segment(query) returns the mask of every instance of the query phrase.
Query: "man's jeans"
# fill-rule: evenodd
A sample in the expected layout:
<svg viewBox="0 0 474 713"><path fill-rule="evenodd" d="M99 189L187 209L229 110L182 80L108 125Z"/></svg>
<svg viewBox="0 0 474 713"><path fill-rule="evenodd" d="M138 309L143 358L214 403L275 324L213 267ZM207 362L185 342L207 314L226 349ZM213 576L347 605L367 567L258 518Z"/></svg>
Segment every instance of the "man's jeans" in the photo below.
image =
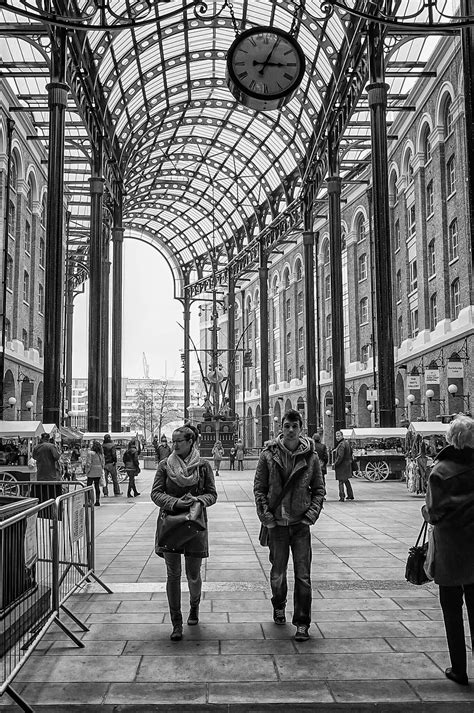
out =
<svg viewBox="0 0 474 713"><path fill-rule="evenodd" d="M166 588L170 612L171 621L173 626L182 624L181 601L181 575L182 567L180 554L164 552L164 557L167 569L167 579ZM202 558L198 557L185 557L185 571L188 583L190 598L190 605L195 606L199 605L201 597L202 582L201 577L201 568Z"/></svg>
<svg viewBox="0 0 474 713"><path fill-rule="evenodd" d="M310 575L312 554L311 547L310 526L303 524L297 524L286 526L278 526L268 529L269 541L269 558L272 565L270 576L272 595L272 604L275 609L281 609L285 607L287 599L287 571L290 549L292 554L294 573L294 610L292 622L295 626L304 625L309 626L311 621L311 607L312 595Z"/></svg>
<svg viewBox="0 0 474 713"><path fill-rule="evenodd" d="M104 488L104 495L108 495L108 491L109 473L112 479L114 495L121 495L120 487L118 481L116 465L113 463L106 463L104 466L106 484Z"/></svg>
<svg viewBox="0 0 474 713"><path fill-rule="evenodd" d="M347 492L347 498L349 499L353 499L353 492L351 484L349 479L345 479L347 480L340 480L338 481L339 491L339 496L340 500L344 500L345 499L345 495L344 486L345 485Z"/></svg>

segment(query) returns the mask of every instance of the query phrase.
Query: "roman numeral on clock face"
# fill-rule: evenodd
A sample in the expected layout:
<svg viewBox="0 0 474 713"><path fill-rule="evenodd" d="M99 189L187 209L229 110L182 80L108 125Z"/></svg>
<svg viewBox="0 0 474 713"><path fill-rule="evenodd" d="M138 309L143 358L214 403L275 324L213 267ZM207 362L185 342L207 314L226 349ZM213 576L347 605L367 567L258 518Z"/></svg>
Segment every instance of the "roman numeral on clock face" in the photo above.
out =
<svg viewBox="0 0 474 713"><path fill-rule="evenodd" d="M243 79L247 77L248 76L248 72L246 71L244 71L238 74L239 79Z"/></svg>
<svg viewBox="0 0 474 713"><path fill-rule="evenodd" d="M291 74L285 72L284 75L285 78L289 80L292 80L293 79L293 75L289 75Z"/></svg>

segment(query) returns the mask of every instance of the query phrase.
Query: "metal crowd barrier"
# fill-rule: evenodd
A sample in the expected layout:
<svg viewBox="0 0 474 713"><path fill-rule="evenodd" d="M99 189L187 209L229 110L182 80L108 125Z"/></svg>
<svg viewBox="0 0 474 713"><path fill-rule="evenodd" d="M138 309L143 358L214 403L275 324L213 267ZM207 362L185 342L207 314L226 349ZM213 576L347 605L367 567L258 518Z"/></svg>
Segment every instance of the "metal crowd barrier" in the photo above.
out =
<svg viewBox="0 0 474 713"><path fill-rule="evenodd" d="M21 483L35 500L10 496L12 504L3 507L7 517L0 524L0 638L1 664L0 695L6 692L25 712L34 710L12 687L12 681L52 624L57 624L81 649L85 645L60 619L61 610L73 619L84 632L89 629L65 607L64 603L84 581L96 580L107 592L112 592L94 573L94 495L92 487L69 487L70 492L61 493L55 500L46 497L52 483L42 483L38 488L39 482ZM27 507L10 516L8 511ZM55 481L53 485L56 489L64 483ZM9 502L7 495L2 502Z"/></svg>

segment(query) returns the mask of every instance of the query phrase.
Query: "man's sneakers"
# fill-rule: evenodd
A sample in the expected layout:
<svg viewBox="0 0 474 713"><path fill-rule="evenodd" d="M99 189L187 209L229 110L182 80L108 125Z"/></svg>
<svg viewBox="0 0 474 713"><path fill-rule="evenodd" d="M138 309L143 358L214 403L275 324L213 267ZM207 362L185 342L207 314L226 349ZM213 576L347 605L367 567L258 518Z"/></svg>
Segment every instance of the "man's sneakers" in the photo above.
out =
<svg viewBox="0 0 474 713"><path fill-rule="evenodd" d="M274 608L273 611L273 619L275 624L279 625L283 625L286 623L285 608Z"/></svg>
<svg viewBox="0 0 474 713"><path fill-rule="evenodd" d="M298 625L296 628L296 632L294 636L294 639L299 642L306 641L310 638L309 631L309 626L307 625Z"/></svg>

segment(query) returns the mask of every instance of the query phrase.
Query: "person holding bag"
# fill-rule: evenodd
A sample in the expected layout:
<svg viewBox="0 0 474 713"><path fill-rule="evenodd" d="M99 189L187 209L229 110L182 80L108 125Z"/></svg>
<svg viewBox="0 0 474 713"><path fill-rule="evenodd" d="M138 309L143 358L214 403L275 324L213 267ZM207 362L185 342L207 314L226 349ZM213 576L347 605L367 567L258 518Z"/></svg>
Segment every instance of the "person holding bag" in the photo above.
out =
<svg viewBox="0 0 474 713"><path fill-rule="evenodd" d="M164 558L167 571L167 581L166 588L172 626L171 641L179 641L183 637L183 619L181 609L181 580L182 564L181 555L184 555L185 571L189 589L190 601L190 609L187 624L192 626L199 624L199 607L202 587L201 572L202 559L209 556L207 528L192 534L187 541L183 542L182 533L177 532L175 544L170 538L169 530L165 541L160 541L160 534L164 532L163 517L196 509L196 504L200 503L204 510L204 520L207 526L207 517L206 508L214 504L218 498L212 469L207 460L201 458L196 446L199 434L196 428L190 425L185 425L175 430L172 435L172 452L167 459L159 463L152 488L151 499L160 509L155 540L155 551L159 556Z"/></svg>
<svg viewBox="0 0 474 713"><path fill-rule="evenodd" d="M460 414L450 423L446 436L449 445L438 453L427 484L426 503L422 509L423 518L433 526L433 579L439 586L439 594L451 663L445 672L447 678L461 685L468 685L466 648L463 619L463 599L466 605L471 636L474 641L474 419Z"/></svg>

